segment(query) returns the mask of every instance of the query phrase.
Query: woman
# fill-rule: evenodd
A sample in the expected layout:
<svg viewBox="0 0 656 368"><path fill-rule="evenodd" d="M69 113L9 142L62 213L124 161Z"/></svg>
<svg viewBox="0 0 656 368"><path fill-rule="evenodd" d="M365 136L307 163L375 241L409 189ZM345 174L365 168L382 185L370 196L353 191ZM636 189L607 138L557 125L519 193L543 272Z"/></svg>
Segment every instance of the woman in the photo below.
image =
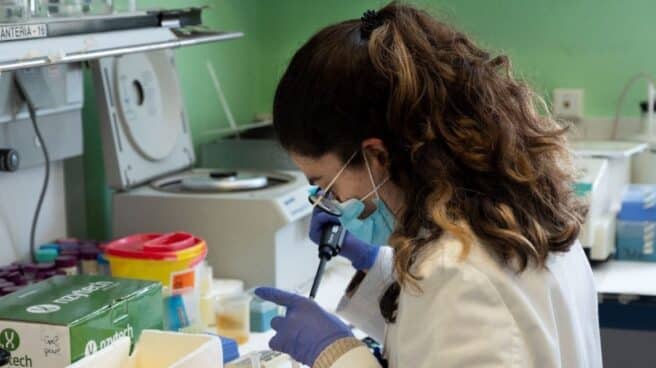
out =
<svg viewBox="0 0 656 368"><path fill-rule="evenodd" d="M601 359L596 296L590 267L577 238L585 211L572 192L573 179L563 130L535 103L539 100L528 87L511 76L509 60L504 56L493 57L460 32L414 8L393 3L376 12L369 11L359 20L351 20L322 29L295 54L277 89L274 106L274 123L281 143L289 152L298 166L345 213L340 219L316 210L310 236L316 241L323 226L341 221L347 230L341 255L349 259L358 271L338 308L339 314L382 343L390 367L601 367ZM347 326L306 298L270 288L259 288L256 294L287 307L287 314L271 323L276 333L269 346L313 367L378 367L382 364L353 336Z"/></svg>

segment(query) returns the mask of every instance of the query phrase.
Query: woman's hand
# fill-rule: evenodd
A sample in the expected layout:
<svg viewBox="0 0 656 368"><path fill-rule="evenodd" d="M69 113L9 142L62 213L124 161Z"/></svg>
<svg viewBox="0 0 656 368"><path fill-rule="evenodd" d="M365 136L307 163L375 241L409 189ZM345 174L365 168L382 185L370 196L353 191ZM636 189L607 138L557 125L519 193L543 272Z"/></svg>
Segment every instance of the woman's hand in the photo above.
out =
<svg viewBox="0 0 656 368"><path fill-rule="evenodd" d="M349 328L337 317L325 311L313 301L307 298L273 288L262 287L255 290L255 294L261 298L286 307L286 313L284 317L277 317L272 320L271 325L276 332L275 336L270 340L269 345L271 349L288 354L296 360L311 367L323 350L337 340L353 336Z"/></svg>
<svg viewBox="0 0 656 368"><path fill-rule="evenodd" d="M350 260L354 268L358 270L365 271L371 268L374 264L379 251L379 246L365 243L346 231L340 255ZM309 235L311 240L318 245L320 241L322 232L329 225L340 224L339 218L325 212L318 208L315 208L311 222Z"/></svg>

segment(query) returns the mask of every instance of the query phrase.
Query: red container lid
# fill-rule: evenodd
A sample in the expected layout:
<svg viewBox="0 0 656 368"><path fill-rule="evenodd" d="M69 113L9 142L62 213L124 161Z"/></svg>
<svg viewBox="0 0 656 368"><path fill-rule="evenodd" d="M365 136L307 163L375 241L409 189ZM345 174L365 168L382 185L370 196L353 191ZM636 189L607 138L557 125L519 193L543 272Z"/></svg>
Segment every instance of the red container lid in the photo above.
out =
<svg viewBox="0 0 656 368"><path fill-rule="evenodd" d="M105 251L108 255L125 258L160 260L178 260L177 256L178 252L198 245L204 241L190 234L177 232L179 233L155 234L156 233L143 234L137 234L116 240L108 244Z"/></svg>

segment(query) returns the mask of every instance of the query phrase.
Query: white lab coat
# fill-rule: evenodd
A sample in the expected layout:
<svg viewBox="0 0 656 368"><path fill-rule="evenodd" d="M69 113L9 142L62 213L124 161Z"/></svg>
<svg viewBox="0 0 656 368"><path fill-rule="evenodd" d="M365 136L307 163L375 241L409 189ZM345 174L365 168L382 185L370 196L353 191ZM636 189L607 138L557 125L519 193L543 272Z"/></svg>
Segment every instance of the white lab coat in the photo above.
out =
<svg viewBox="0 0 656 368"><path fill-rule="evenodd" d="M435 242L421 255L417 270L424 277L419 283L424 293L417 294L405 289L400 293L396 324L386 325L379 311L379 298L391 281L393 250L387 246L383 248L374 265L351 298L344 297L338 308L339 314L379 341L385 341L390 368L466 367L577 368L602 367L597 298L591 268L578 241L568 253L555 253L549 256L546 269L529 268L519 275L504 267L480 245L474 244L466 260L459 259L462 244L455 238L447 234ZM378 368L379 364L366 348L361 347L349 351L335 362L331 368Z"/></svg>

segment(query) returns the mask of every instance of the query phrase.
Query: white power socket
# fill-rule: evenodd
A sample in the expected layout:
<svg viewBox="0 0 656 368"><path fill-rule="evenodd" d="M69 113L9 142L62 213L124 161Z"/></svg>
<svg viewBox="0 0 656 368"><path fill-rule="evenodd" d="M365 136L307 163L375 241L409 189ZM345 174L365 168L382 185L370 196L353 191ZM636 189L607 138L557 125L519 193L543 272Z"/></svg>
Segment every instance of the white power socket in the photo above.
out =
<svg viewBox="0 0 656 368"><path fill-rule="evenodd" d="M584 89L566 89L558 88L553 90L553 112L555 117L562 118L570 120L579 121L583 119L584 103Z"/></svg>

